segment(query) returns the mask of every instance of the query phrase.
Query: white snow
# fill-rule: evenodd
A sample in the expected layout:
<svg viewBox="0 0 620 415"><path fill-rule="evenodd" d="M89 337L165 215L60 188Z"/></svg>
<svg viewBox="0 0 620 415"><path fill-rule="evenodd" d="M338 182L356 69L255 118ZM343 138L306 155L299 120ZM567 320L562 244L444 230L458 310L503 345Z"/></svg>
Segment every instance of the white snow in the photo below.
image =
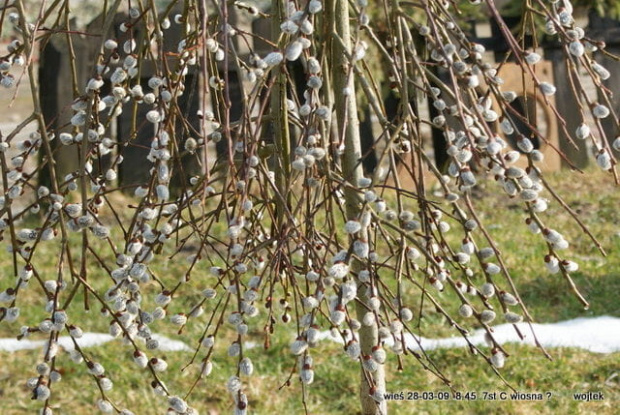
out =
<svg viewBox="0 0 620 415"><path fill-rule="evenodd" d="M46 341L42 340L18 340L10 338L0 339L0 351L12 352L20 350L34 349L43 347ZM99 346L116 339L109 334L101 333L85 333L82 337L75 340L81 348ZM153 334L152 337L159 341L159 350L164 351L193 351L190 347L182 341L172 340L164 336ZM68 336L61 336L58 340L58 344L67 351L74 350L74 345L72 339Z"/></svg>
<svg viewBox="0 0 620 415"><path fill-rule="evenodd" d="M562 347L572 347L598 353L610 353L620 351L620 318L605 316L591 318L580 318L562 322L546 324L532 324L533 329L540 344L545 348ZM528 323L519 323L518 326L525 339L521 341L511 323L493 326L493 335L499 344L514 343L535 346L534 337ZM418 342L409 334L405 334L406 345L413 350L420 350L420 345L425 351L442 348L468 347L467 341L461 336L438 339L434 339L416 336ZM476 346L482 346L486 344L484 337L485 331L481 329L472 332L468 337L469 341ZM342 338L333 336L329 330L321 333L321 338L343 343Z"/></svg>
<svg viewBox="0 0 620 415"><path fill-rule="evenodd" d="M562 347L569 347L578 348L597 353L610 353L620 351L620 319L608 316L603 316L594 318L580 318L562 322L547 324L532 324L534 332L540 344L545 348ZM534 337L528 324L519 322L518 326L525 339L520 339L511 324L504 324L493 327L493 335L500 344L513 343L535 346ZM464 337L453 337L444 339L421 339L422 348L429 350L437 348L468 347ZM468 339L475 345L485 345L484 330L475 330ZM414 348L418 348L417 343L410 337L406 339L408 345Z"/></svg>
<svg viewBox="0 0 620 415"><path fill-rule="evenodd" d="M540 343L546 348L561 347L574 347L597 353L610 353L620 351L620 318L608 316L601 316L593 318L580 318L562 322L546 324L532 324L535 333ZM518 327L525 336L525 340L520 340L511 324L504 324L493 327L493 333L499 343L517 343L527 345L534 345L534 339L528 324L519 322ZM440 348L467 347L467 343L462 336L449 337L451 338L435 339L418 337L419 343L425 351ZM11 352L21 350L41 348L46 341L25 339L20 341L12 338L0 339L0 351ZM116 339L109 335L102 333L86 333L77 341L80 347L91 347L101 345ZM154 334L153 337L160 341L159 349L163 351L192 351L193 349L184 342ZM484 330L476 330L470 334L469 341L475 345L485 345ZM59 345L67 350L73 350L73 343L70 337L62 335L59 339ZM324 331L319 338L323 340L330 340L342 343L342 339L338 337L333 337L330 331ZM407 346L415 350L419 350L418 342L411 335L407 334L406 339Z"/></svg>

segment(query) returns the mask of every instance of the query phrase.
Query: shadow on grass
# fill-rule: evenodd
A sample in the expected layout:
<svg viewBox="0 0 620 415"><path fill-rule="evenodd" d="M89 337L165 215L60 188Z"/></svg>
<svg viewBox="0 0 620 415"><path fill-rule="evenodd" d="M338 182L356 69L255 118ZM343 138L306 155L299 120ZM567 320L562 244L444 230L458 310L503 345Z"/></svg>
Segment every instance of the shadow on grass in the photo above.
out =
<svg viewBox="0 0 620 415"><path fill-rule="evenodd" d="M561 274L543 275L519 284L519 291L522 299L537 322L554 322L568 320L579 317L588 317L604 315L620 316L620 306L617 295L620 290L620 279L617 275L609 274L590 276L580 272L570 274L576 286L590 304L589 309L585 310L571 290L567 282Z"/></svg>

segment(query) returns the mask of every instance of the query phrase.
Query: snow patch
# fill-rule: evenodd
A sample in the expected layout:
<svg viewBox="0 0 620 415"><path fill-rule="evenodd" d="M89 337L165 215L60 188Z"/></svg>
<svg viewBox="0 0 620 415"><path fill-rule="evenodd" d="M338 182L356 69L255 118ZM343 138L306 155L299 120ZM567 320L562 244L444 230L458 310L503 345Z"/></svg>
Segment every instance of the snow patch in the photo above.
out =
<svg viewBox="0 0 620 415"><path fill-rule="evenodd" d="M579 318L562 322L546 324L531 324L540 344L546 348L561 347L573 347L597 353L611 353L620 351L620 318L608 316L602 316L594 318ZM468 347L466 340L461 336L439 339L433 339L405 334L406 345L413 350L431 350L443 348ZM493 327L493 333L499 344L514 343L534 346L534 337L527 323L518 323L518 327L525 336L524 340L520 340L511 324L504 324ZM45 345L45 340L18 340L10 338L0 339L0 351L10 352L41 348ZM81 348L99 346L116 339L106 333L85 333L77 342ZM160 342L160 351L193 351L185 342L170 339L164 336L155 334L152 336ZM481 329L472 332L468 338L471 343L477 346L482 346L486 344L484 338L485 331ZM59 345L67 350L73 350L74 346L72 339L68 336L61 336L58 341ZM328 340L343 343L342 337L335 336L329 331L325 331L320 334L320 340ZM245 346L251 348L249 343Z"/></svg>
<svg viewBox="0 0 620 415"><path fill-rule="evenodd" d="M46 341L42 340L19 340L8 338L6 339L0 339L0 351L12 352L20 350L27 350L41 348L45 345ZM99 346L116 339L109 334L101 333L84 333L84 335L76 341L80 348L85 348ZM171 352L176 351L193 351L185 342L170 339L154 333L151 337L159 341L159 346L158 350ZM74 350L74 345L73 340L68 336L61 336L58 340L58 345L68 351Z"/></svg>
<svg viewBox="0 0 620 415"><path fill-rule="evenodd" d="M593 318L579 318L562 322L546 324L532 324L533 330L540 344L545 348L564 347L578 348L597 353L611 353L620 351L620 318L604 316ZM461 335L448 338L435 339L405 334L405 340L407 347L416 350L422 349L427 351L442 348L469 347L467 342ZM493 326L493 335L499 344L512 343L535 346L535 341L532 331L527 323L520 323L516 325L525 337L522 341L518 336L512 324L504 324ZM485 331L481 329L472 332L468 337L469 341L476 346L485 346ZM333 336L330 331L323 331L320 336L320 340L330 340L343 344L343 339L339 336ZM394 343L390 340L385 343L390 346Z"/></svg>

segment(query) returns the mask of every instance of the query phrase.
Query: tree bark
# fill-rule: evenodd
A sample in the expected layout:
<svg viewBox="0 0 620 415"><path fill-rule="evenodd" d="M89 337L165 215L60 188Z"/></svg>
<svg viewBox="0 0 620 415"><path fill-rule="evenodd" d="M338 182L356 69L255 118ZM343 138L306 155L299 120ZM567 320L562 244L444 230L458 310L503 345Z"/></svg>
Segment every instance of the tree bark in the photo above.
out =
<svg viewBox="0 0 620 415"><path fill-rule="evenodd" d="M348 220L358 219L361 213L363 205L361 195L355 188L363 174L361 140L360 135L357 102L354 90L354 79L352 65L347 56L352 56L352 49L349 18L349 11L348 0L332 0L330 10L333 14L334 31L343 42L336 40L332 42L331 57L334 92L339 139L344 139L343 175L345 179L354 185L344 188L346 216ZM373 391L385 392L385 375L383 365L379 365L378 371L371 373L365 373L361 368L360 379L360 400L363 415L387 414L387 407L385 401L377 403L372 395ZM373 347L379 344L377 324L362 327L359 332L359 338L362 355L371 355ZM358 280L358 301L356 305L357 318L361 321L367 310L362 304L368 301L367 286ZM351 269L355 274L366 266L359 260L354 257L351 261ZM361 229L359 238L367 239L367 229Z"/></svg>
<svg viewBox="0 0 620 415"><path fill-rule="evenodd" d="M291 151L287 106L287 82L286 75L280 67L276 66L273 70L274 83L270 99L272 119L273 120L275 153L276 156L274 161L275 183L279 193L276 197L276 229L283 234L287 233L283 226L286 224L286 211L288 207L289 190L291 167ZM281 30L280 26L285 15L286 3L284 0L272 0L271 10L272 16L272 38L275 43L279 40Z"/></svg>

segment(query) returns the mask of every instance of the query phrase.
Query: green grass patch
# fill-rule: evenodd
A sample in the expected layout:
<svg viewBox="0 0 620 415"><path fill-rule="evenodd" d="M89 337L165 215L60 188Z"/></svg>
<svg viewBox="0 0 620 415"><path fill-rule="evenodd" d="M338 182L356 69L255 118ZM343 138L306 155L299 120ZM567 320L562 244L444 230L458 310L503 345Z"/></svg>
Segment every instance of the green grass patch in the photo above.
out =
<svg viewBox="0 0 620 415"><path fill-rule="evenodd" d="M532 235L523 223L525 216L517 202L496 196L496 184L484 182L478 190L484 197L474 202L490 233L497 242L523 300L536 322L553 322L580 317L607 315L620 316L620 306L618 302L620 258L619 210L620 195L609 177L593 171L586 178L561 172L547 177L609 254L604 258L571 217L554 202L548 213L541 215L549 226L561 230L572 245L566 254L581 265L579 271L572 274L576 285L592 306L585 311L559 274L549 275L543 263L546 247L540 236ZM511 387L522 393L543 393L543 401L514 400L510 398L511 389L481 360L464 349L433 350L427 353L463 398L458 401L449 388L409 356L404 358L403 370L399 371L397 358L388 353L387 372L388 392L417 392L425 395L416 400L394 401L388 405L392 413L449 414L509 413L514 414L589 413L614 414L620 395L618 354L595 354L575 349L550 349L553 360L546 359L540 351L529 347L506 345L510 357L501 373ZM311 352L314 359L315 382L304 389L298 379L296 358L290 354L289 345L295 331L294 320L286 325L278 320L269 350L263 350L264 334L260 329L267 321L267 315L258 315L246 339L257 346L243 351L254 361L255 371L251 377L242 377L252 413L260 414L304 412L326 414L359 413L358 390L359 364L351 361L337 344L324 342ZM87 355L102 364L116 387L108 394L112 400L138 414L160 414L166 410L166 401L152 392L149 374L135 365L131 357L132 349L119 340L86 350ZM41 403L31 400L25 381L35 375L35 366L41 359L40 349L10 353L0 352L0 413L9 415L30 413L41 408ZM61 350L58 367L64 379L52 387L52 406L55 414L91 414L100 395L93 378L86 371L85 364L75 364ZM198 382L188 400L201 414L232 412L232 401L226 387L227 378L236 373L236 359L226 356L226 348L235 337L228 329L224 336L219 338L213 355L214 369L211 376ZM160 377L173 393L181 394L189 390L198 375L198 364L183 370L193 354L188 352L153 352L150 356L164 358L170 366ZM0 337L15 337L21 325L38 323L45 315L41 289L35 279L18 298L21 316L16 323L0 323ZM169 313L184 312L200 299L200 291L214 283L208 273L210 260L200 262L192 277L194 281L181 287L182 300L173 302ZM180 336L167 319L152 324L153 331L185 342L194 348L210 316L209 312L191 320ZM421 313L422 319L413 331L425 337L456 336L456 331L426 301ZM88 331L107 332L109 319L102 318L96 305L89 313L81 312L85 292L79 289L71 309L70 318ZM178 280L187 268L179 256L152 264L153 273L168 285ZM58 243L42 247L35 260L42 279L56 279ZM108 285L109 276L89 257L89 281L97 291ZM0 266L6 270L0 281L0 289L13 285L11 257L3 252L0 256ZM455 294L448 291L434 294L453 315L459 305ZM145 308L151 311L155 306L148 297L160 291L159 285L153 281L144 286ZM584 402L574 399L573 393L602 392L604 401ZM420 293L407 293L416 314L420 312ZM71 234L70 244L79 246L79 235ZM449 398L439 402L439 392L449 392ZM460 321L469 329L479 328L468 321ZM79 264L81 252L75 249L74 261ZM457 247L460 241L447 241ZM205 355L200 351L197 362Z"/></svg>

